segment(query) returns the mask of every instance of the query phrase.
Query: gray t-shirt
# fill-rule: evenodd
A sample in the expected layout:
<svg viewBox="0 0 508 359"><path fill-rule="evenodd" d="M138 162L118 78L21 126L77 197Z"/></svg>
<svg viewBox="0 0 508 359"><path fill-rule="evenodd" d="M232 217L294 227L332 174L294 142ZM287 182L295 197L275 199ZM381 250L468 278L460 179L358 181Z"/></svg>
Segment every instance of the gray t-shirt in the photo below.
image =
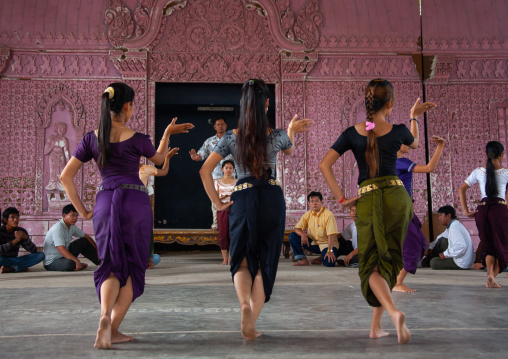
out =
<svg viewBox="0 0 508 359"><path fill-rule="evenodd" d="M44 265L49 265L55 260L63 257L60 253L56 247L59 246L65 246L66 249L68 249L73 237L80 238L85 236L85 234L80 228L75 225L73 225L68 229L63 219L53 225L49 230L46 235L43 246L43 251L45 255Z"/></svg>
<svg viewBox="0 0 508 359"><path fill-rule="evenodd" d="M285 150L292 147L291 141L285 131L281 129L274 129L267 137L267 161L265 165L266 170L271 169L272 177L276 178L276 161L277 153L282 150ZM214 151L224 158L229 155L232 155L237 166L236 170L238 180L253 175L239 162L238 155L238 151L236 141L237 141L237 137L233 131L229 129L222 137L217 145L215 146Z"/></svg>

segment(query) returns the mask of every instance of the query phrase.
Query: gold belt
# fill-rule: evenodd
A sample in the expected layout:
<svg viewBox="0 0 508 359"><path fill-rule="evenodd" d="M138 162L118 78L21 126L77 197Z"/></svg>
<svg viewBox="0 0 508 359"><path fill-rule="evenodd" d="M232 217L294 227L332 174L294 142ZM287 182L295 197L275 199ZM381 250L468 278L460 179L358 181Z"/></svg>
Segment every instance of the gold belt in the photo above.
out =
<svg viewBox="0 0 508 359"><path fill-rule="evenodd" d="M246 182L239 185L234 186L232 193L235 192L249 188L251 188L255 186L251 183ZM269 179L268 182L271 185L275 185L280 186L280 185L279 181L273 179Z"/></svg>
<svg viewBox="0 0 508 359"><path fill-rule="evenodd" d="M358 195L360 195L377 189L381 188L381 187L375 184L369 184L358 189ZM401 180L397 179L398 180L389 180L389 184L388 187L403 186L403 182Z"/></svg>
<svg viewBox="0 0 508 359"><path fill-rule="evenodd" d="M497 203L500 204L506 205L508 203L504 200L498 200ZM486 205L486 202L479 202L478 205Z"/></svg>

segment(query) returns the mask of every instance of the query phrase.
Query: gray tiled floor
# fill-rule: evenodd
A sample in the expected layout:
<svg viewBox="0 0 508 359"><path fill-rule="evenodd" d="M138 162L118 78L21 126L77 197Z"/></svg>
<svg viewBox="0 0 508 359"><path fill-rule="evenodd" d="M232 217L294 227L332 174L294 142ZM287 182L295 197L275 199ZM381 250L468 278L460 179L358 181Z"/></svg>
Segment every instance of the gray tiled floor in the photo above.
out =
<svg viewBox="0 0 508 359"><path fill-rule="evenodd" d="M265 306L258 322L258 329L264 333L256 342L248 342L242 339L239 332L240 312L228 269L220 265L220 253L164 254L160 265L147 273L147 284L144 295L133 304L120 330L135 337L135 342L115 346L115 350L99 351L92 348L99 315L99 307L93 284L93 267L78 273L47 273L40 264L27 273L0 275L0 358L297 358L427 358L456 358L505 357L508 349L508 277L503 272L498 279L506 288L491 290L485 288L485 271L458 271L438 272L421 268L415 276L409 275L406 283L419 291L413 294L393 293L397 306L406 312L408 326L413 334L411 344L401 346L397 344L396 336L389 318L385 315L383 325L392 333L389 337L376 340L368 339L371 311L361 295L357 270L348 268L292 267L290 261L282 258L272 300Z"/></svg>

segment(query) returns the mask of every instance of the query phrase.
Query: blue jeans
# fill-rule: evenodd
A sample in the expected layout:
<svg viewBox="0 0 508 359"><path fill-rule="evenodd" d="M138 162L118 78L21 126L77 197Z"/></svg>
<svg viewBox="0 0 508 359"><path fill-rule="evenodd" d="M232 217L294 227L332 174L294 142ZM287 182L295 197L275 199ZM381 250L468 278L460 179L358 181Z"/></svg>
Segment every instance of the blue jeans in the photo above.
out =
<svg viewBox="0 0 508 359"><path fill-rule="evenodd" d="M14 269L15 272L19 272L24 270L29 267L33 266L43 261L44 257L44 252L37 252L26 255L15 257L4 257L0 256L0 266L10 267Z"/></svg>
<svg viewBox="0 0 508 359"><path fill-rule="evenodd" d="M293 232L289 235L289 241L292 249L295 256L295 260L299 260L306 259L305 253L304 255L303 250L304 249L316 254L321 254L321 258L325 267L334 267L336 262L329 262L328 258L324 259L328 249L326 248L321 251L320 247L317 245L303 245L302 247L301 240L301 236ZM336 258L338 253L338 248L333 247L333 252ZM309 237L309 243L311 240Z"/></svg>

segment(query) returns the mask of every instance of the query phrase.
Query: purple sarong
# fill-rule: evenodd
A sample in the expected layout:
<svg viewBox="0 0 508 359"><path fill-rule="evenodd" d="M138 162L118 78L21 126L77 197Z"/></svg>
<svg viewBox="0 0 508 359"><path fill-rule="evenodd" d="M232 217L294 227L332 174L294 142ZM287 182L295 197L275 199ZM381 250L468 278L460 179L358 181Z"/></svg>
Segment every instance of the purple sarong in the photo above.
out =
<svg viewBox="0 0 508 359"><path fill-rule="evenodd" d="M104 281L112 274L118 278L121 287L126 286L127 278L131 276L133 292L133 301L143 293L145 282L145 273L148 261L153 221L153 217L149 199L146 189L139 178L139 161L141 156L152 158L156 153L149 136L136 132L132 137L124 141L111 144L111 151L108 164L103 168L99 168L103 181L96 197L96 201L93 213L93 221L98 252L101 264L94 273L94 279L99 300L101 287ZM77 159L84 163L93 159L97 161L99 154L96 135L93 131L84 136L73 155Z"/></svg>
<svg viewBox="0 0 508 359"><path fill-rule="evenodd" d="M508 258L508 208L502 199L499 198L491 200L486 197L481 200L481 204L477 208L477 212L475 215L475 219L482 245L482 264L486 267L485 258L488 255L492 255L498 260L500 273L507 268Z"/></svg>
<svg viewBox="0 0 508 359"><path fill-rule="evenodd" d="M404 268L408 273L415 274L417 267L418 262L422 259L425 252L428 247L428 243L426 238L421 230L421 222L415 214L409 224L407 233L406 238L403 244L403 258Z"/></svg>

